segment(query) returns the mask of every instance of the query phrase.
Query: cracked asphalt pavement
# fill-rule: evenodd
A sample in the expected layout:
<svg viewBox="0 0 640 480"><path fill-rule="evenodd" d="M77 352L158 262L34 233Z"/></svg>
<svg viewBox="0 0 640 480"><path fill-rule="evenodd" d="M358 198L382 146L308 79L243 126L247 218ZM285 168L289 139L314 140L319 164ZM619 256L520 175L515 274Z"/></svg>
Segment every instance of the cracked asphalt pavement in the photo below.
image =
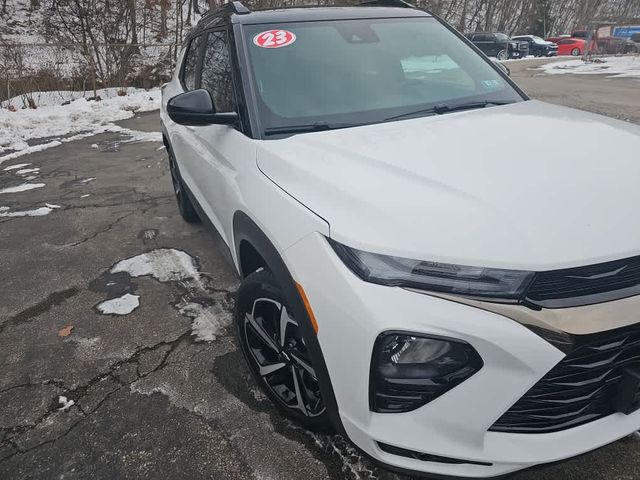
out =
<svg viewBox="0 0 640 480"><path fill-rule="evenodd" d="M339 436L312 434L281 418L252 381L231 332L230 315L238 279L217 248L218 239L201 226L185 224L180 218L172 195L165 151L155 142L127 142L127 136L116 133L95 136L5 162L0 167L0 190L25 182L7 166L30 162L29 168L41 168L31 183L45 183L44 187L17 193L0 193L0 212L30 211L49 205L49 215L0 218L0 479L298 479L365 479L408 480L376 467ZM631 437L567 463L517 475L517 480L640 479L640 440ZM165 255L164 274L152 276L114 268L118 263L151 252ZM139 298L129 314L102 314L97 306L126 295ZM158 113L151 113L123 123L133 130L158 131ZM198 282L185 280L176 269L180 259L189 258L198 272ZM569 78L549 77L548 89Z"/></svg>

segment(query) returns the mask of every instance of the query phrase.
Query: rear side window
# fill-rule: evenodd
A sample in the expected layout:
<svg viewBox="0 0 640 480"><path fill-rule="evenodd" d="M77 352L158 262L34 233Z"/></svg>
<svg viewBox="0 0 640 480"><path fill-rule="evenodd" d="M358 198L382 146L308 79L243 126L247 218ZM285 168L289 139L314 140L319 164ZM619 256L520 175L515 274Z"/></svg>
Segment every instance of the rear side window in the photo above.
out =
<svg viewBox="0 0 640 480"><path fill-rule="evenodd" d="M200 48L202 41L202 36L197 36L190 43L185 58L182 76L182 81L184 86L188 91L196 89L196 80L197 66Z"/></svg>
<svg viewBox="0 0 640 480"><path fill-rule="evenodd" d="M213 100L215 108L217 112L231 112L235 110L235 105L232 78L232 74L228 36L226 32L222 31L208 33L207 41L202 69L201 84L201 88L206 89L210 94Z"/></svg>
<svg viewBox="0 0 640 480"><path fill-rule="evenodd" d="M490 42L494 41L494 37L492 35L488 34L478 34L474 36L473 41L480 42Z"/></svg>

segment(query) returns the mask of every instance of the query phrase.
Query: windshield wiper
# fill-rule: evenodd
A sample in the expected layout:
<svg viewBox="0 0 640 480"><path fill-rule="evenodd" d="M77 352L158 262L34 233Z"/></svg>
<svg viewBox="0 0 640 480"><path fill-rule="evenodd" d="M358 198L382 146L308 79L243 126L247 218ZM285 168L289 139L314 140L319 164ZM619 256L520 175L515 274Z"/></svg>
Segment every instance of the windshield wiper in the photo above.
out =
<svg viewBox="0 0 640 480"><path fill-rule="evenodd" d="M355 124L347 123L337 123L317 122L312 124L292 125L287 126L271 127L265 129L265 135L292 134L324 131L345 128L356 126Z"/></svg>
<svg viewBox="0 0 640 480"><path fill-rule="evenodd" d="M484 108L484 107L492 105L504 105L514 103L513 101L502 101L498 100L490 101L487 100L483 101L479 101L456 104L451 105L445 103L441 103L428 108L408 112L390 117L383 120L386 122L412 116L419 115L436 114L438 115L451 112L472 109Z"/></svg>

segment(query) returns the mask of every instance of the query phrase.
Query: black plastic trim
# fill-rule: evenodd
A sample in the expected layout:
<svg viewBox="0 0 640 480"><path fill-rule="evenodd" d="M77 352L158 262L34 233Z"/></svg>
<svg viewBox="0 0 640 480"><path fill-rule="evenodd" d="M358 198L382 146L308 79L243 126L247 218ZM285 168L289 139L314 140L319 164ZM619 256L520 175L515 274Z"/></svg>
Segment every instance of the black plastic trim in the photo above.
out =
<svg viewBox="0 0 640 480"><path fill-rule="evenodd" d="M493 464L488 462L483 462L439 456L397 447L380 442L376 442L379 448L383 451L390 454L418 460L428 462L457 465L462 465L464 464L482 466L493 466Z"/></svg>

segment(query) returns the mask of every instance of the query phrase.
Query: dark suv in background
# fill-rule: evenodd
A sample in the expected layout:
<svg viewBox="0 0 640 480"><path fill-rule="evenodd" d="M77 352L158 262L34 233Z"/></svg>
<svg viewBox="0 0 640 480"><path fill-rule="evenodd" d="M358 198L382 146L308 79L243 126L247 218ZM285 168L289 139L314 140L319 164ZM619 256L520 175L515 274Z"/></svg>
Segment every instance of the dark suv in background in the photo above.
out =
<svg viewBox="0 0 640 480"><path fill-rule="evenodd" d="M514 58L525 58L528 54L529 43L525 42L518 42L514 41L507 35L503 33L481 32L474 32L465 34L469 40L488 56L495 57L499 60L504 60Z"/></svg>
<svg viewBox="0 0 640 480"><path fill-rule="evenodd" d="M557 44L545 40L537 36L531 35L522 35L520 36L511 37L513 41L522 42L527 42L529 47L528 54L538 57L547 56L545 57L557 56L558 52L558 48Z"/></svg>

